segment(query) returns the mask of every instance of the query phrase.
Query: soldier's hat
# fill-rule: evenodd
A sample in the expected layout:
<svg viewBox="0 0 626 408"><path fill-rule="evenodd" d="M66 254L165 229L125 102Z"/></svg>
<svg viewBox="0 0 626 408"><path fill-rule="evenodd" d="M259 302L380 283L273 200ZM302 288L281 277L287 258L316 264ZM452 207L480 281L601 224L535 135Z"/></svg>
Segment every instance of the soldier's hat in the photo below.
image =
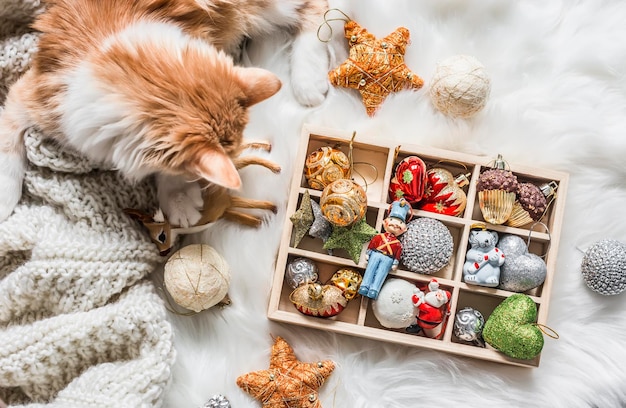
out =
<svg viewBox="0 0 626 408"><path fill-rule="evenodd" d="M395 201L391 204L388 217L393 217L401 220L406 223L411 217L412 213L411 214L412 209L410 204L403 198Z"/></svg>

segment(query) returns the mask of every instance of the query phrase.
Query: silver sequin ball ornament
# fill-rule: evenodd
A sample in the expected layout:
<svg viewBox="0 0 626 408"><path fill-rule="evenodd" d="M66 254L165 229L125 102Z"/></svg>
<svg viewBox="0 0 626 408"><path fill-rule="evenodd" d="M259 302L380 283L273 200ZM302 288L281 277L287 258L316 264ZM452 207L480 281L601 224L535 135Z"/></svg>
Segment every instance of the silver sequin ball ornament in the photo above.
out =
<svg viewBox="0 0 626 408"><path fill-rule="evenodd" d="M410 270L417 273L428 274L433 274L437 272L447 265L450 260L453 249L453 239L451 234L447 227L441 222L437 220L423 217L415 219L407 224L407 231L399 237L402 245L401 262Z"/></svg>
<svg viewBox="0 0 626 408"><path fill-rule="evenodd" d="M584 281L591 290L603 295L614 295L619 294L626 289L626 244L613 239L606 239L597 242L587 249L583 258L581 266L582 274Z"/></svg>

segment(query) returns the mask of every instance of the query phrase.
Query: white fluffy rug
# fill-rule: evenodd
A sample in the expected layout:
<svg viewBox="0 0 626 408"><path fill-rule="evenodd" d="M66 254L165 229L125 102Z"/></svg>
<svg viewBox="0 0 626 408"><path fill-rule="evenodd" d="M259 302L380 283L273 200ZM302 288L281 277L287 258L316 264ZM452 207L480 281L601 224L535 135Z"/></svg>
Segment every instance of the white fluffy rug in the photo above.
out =
<svg viewBox="0 0 626 408"><path fill-rule="evenodd" d="M626 407L626 348L623 343L626 332L626 294L607 298L589 291L581 278L580 265L584 249L602 237L626 241L626 219L621 211L626 195L626 45L626 3L622 1L464 1L460 0L394 1L359 0L330 2L380 38L402 25L410 29L412 41L406 52L407 65L426 80L424 89L414 92L405 91L389 97L374 118L367 117L357 92L333 87L321 107L306 109L296 103L289 84L289 40L282 37L253 43L246 54L250 64L270 69L280 75L285 84L279 94L255 107L247 133L250 139L270 139L274 149L267 156L284 167L279 177L262 168L245 169L243 195L276 201L280 211L256 231L220 221L201 237L189 237L188 242L204 241L221 252L232 268L231 307L212 309L192 317L172 316L178 356L166 402L166 407L198 407L216 392L227 396L235 408L261 406L236 386L235 379L244 373L267 368L272 337L280 335L290 343L301 360L333 359L338 367L320 391L323 407L435 407L447 406L502 407ZM547 339L539 368L525 369L446 354L270 322L266 315L272 276L283 224L294 155L298 148L301 126L306 122L356 132L360 135L493 157L500 152L509 162L570 172L571 177L548 322L560 335L560 340ZM426 90L439 60L455 54L473 55L486 66L492 81L492 92L484 110L470 120L447 118L432 107ZM333 68L348 56L341 21L331 23L335 33L329 45Z"/></svg>

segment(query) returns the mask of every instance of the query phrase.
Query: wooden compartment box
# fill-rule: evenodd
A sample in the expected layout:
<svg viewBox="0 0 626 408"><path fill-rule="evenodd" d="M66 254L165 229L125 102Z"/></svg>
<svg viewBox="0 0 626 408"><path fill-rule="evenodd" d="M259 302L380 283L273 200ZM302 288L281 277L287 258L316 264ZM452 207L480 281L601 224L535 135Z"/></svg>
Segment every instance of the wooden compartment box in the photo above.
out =
<svg viewBox="0 0 626 408"><path fill-rule="evenodd" d="M294 160L294 173L290 190L282 238L277 258L268 310L268 318L275 321L404 345L432 349L485 360L526 367L539 366L540 355L530 361L513 359L487 345L484 349L465 342L452 335L455 313L465 307L472 307L480 311L486 319L500 302L514 293L500 289L466 284L461 276L466 253L469 248L468 240L471 225L484 222L488 229L503 234L516 234L529 243L529 251L543 257L547 266L547 277L541 286L526 292L535 302L538 308L537 323L546 325L551 288L554 278L568 179L567 173L521 166L507 163L520 182L531 182L537 185L552 182L557 186L557 192L541 221L547 228L540 224L515 227L485 223L478 202L476 182L481 172L492 166L495 157L481 157L428 147L409 145L400 146L380 140L365 140L357 135L352 140L352 132L304 125L300 149ZM303 257L311 259L319 267L319 282L327 282L335 271L345 266L363 273L366 265L364 245L357 265L344 250L335 249L331 256L323 248L322 240L306 235L295 248L293 225L289 218L298 208L304 193L308 191L312 199L319 203L321 191L309 189L303 171L305 161L309 154L323 146L336 146L348 156L351 144L354 169L359 173L353 175L353 180L362 185L366 179L368 205L366 216L367 223L380 231L390 203L388 188L397 163L405 157L415 155L422 159L428 167L445 167L454 175L466 173L470 182L463 188L467 195L467 206L460 216L451 216L413 208L413 218L428 217L441 221L449 230L453 238L454 247L452 256L448 264L432 275L419 274L409 270L401 263L395 272L390 272L387 279L395 277L420 285L425 285L433 278L437 278L442 288L451 292L450 311L443 334L438 340L419 334L411 334L402 329L389 329L382 326L373 314L370 299L357 295L339 315L328 318L312 317L300 313L290 301L291 289L284 280L286 267L294 258Z"/></svg>

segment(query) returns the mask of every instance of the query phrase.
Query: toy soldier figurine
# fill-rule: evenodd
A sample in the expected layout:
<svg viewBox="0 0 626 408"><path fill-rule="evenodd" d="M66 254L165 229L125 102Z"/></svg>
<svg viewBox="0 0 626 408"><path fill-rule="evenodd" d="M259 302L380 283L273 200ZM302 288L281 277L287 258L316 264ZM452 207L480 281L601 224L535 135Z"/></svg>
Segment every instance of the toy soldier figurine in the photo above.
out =
<svg viewBox="0 0 626 408"><path fill-rule="evenodd" d="M367 260L367 265L359 291L361 295L368 297L372 299L376 299L384 281L390 270L396 270L399 263L402 249L401 244L398 237L405 232L407 228L406 224L407 218L411 216L411 205L403 198L396 201L391 204L389 214L383 222L385 232L379 233L370 240L366 254Z"/></svg>

